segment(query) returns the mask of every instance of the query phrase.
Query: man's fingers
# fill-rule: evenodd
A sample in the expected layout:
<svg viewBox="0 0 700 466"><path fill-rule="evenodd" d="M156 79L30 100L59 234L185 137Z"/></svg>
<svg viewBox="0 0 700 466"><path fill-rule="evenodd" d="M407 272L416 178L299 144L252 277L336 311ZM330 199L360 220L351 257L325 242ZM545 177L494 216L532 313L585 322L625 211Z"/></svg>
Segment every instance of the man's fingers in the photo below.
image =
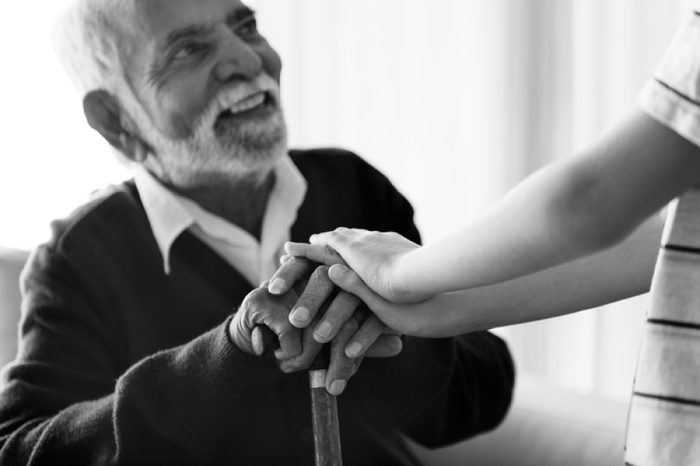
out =
<svg viewBox="0 0 700 466"><path fill-rule="evenodd" d="M313 362L315 360L323 345L315 341L312 335L312 327L308 327L302 330L302 353L292 358L286 358L281 354L277 354L278 358L280 361L280 368L284 373L289 373L307 369Z"/></svg>
<svg viewBox="0 0 700 466"><path fill-rule="evenodd" d="M292 357L296 356L302 352L301 337L301 332L289 323L288 315L291 304L285 303L295 296L295 292L291 291L283 296L274 296L270 294L266 288L259 288L256 292L255 299L251 300L251 304L254 310L252 314L253 323L257 326L262 325L266 326L277 338L280 351L287 357Z"/></svg>
<svg viewBox="0 0 700 466"><path fill-rule="evenodd" d="M269 330L266 326L258 325L251 330L251 342L254 354L258 356L262 356L272 350L274 350L278 343L276 337L273 332Z"/></svg>
<svg viewBox="0 0 700 466"><path fill-rule="evenodd" d="M327 265L331 265L344 262L341 256L329 246L313 245L306 243L287 242L284 247L287 255L292 256L304 257L312 261Z"/></svg>
<svg viewBox="0 0 700 466"><path fill-rule="evenodd" d="M249 293L242 302L241 306L234 315L228 328L231 339L239 348L250 354L262 355L271 347L276 347L278 341L282 352L288 357L297 356L301 351L301 332L289 323L288 316L291 305L284 304L288 299L296 296L293 292L287 293L294 296L274 296L270 295L266 288L257 288ZM271 332L272 336L267 334Z"/></svg>
<svg viewBox="0 0 700 466"><path fill-rule="evenodd" d="M383 358L394 357L401 353L403 345L403 341L399 335L382 334L364 353L364 357Z"/></svg>
<svg viewBox="0 0 700 466"><path fill-rule="evenodd" d="M353 358L362 357L369 347L373 345L376 340L381 336L386 327L376 316L372 314L365 320L360 328L352 337L345 347L345 352L348 357Z"/></svg>
<svg viewBox="0 0 700 466"><path fill-rule="evenodd" d="M353 314L361 301L358 297L341 290L335 297L314 330L314 339L322 344L332 340L336 335L342 326Z"/></svg>
<svg viewBox="0 0 700 466"><path fill-rule="evenodd" d="M314 266L312 262L301 257L292 257L283 263L271 278L267 287L270 293L274 295L282 295L291 289L296 282L308 275Z"/></svg>
<svg viewBox="0 0 700 466"><path fill-rule="evenodd" d="M321 266L316 268L309 279L305 289L301 294L295 306L289 315L289 322L296 327L303 328L307 326L313 321L321 307L334 290L334 286L328 277L328 266Z"/></svg>
<svg viewBox="0 0 700 466"><path fill-rule="evenodd" d="M359 327L358 321L354 318L350 318L341 328L336 337L331 343L330 362L326 378L326 388L329 393L333 395L339 395L344 391L349 379L354 375L361 361L361 358L349 358L345 353L344 349L347 342L352 335L356 332Z"/></svg>

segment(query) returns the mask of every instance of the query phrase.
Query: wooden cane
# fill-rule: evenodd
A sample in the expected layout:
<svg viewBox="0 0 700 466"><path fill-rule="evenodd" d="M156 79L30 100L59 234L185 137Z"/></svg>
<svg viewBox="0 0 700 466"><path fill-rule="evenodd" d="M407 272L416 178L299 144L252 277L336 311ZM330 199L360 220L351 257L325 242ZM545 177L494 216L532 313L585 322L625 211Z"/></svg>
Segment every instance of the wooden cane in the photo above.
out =
<svg viewBox="0 0 700 466"><path fill-rule="evenodd" d="M310 389L313 433L315 453L315 466L342 466L342 461L339 428L339 422L336 396L329 394L325 387L325 383L329 361L329 346L325 345L309 369L309 383Z"/></svg>
<svg viewBox="0 0 700 466"><path fill-rule="evenodd" d="M329 394L324 386L330 359L330 346L325 344L317 357L308 370L311 401L311 409L315 458L315 466L342 466L341 448L339 430L339 421L336 396ZM257 354L270 354L278 344L276 337L273 332L266 327L258 325L253 330L251 335L253 346Z"/></svg>

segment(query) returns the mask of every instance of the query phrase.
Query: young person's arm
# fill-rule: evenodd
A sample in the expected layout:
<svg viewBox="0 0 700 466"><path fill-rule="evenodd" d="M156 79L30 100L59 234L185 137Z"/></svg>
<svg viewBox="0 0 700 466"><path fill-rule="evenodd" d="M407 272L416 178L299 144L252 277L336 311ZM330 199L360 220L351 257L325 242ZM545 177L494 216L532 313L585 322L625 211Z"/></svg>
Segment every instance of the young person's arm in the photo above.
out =
<svg viewBox="0 0 700 466"><path fill-rule="evenodd" d="M378 294L394 302L412 302L438 293L488 285L536 272L600 251L621 241L649 216L700 179L700 148L638 109L581 155L546 167L525 180L482 216L464 228L435 243L420 247L396 235L345 229L314 235L311 243L333 248L362 279ZM307 255L303 246L290 244L286 250L291 254Z"/></svg>
<svg viewBox="0 0 700 466"><path fill-rule="evenodd" d="M333 265L329 272L330 279L341 288L360 297L387 326L403 334L427 337L443 337L479 330L553 317L588 309L643 293L649 290L664 221L661 215L653 215L624 241L602 252L533 274L497 284L450 293L444 293L419 303L399 304L388 301L372 291L355 272L343 265ZM312 245L316 259L328 263L337 263L337 257L324 248ZM348 340L347 348L357 342L365 349L371 342L360 333Z"/></svg>

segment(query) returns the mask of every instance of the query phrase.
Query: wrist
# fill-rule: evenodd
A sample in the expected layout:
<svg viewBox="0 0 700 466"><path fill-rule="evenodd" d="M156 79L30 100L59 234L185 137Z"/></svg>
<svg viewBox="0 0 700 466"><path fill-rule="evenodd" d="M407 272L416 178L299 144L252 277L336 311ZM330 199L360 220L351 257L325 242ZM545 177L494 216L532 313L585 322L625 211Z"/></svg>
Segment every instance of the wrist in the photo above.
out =
<svg viewBox="0 0 700 466"><path fill-rule="evenodd" d="M415 280L413 280L414 270L412 263L412 254L415 250L406 253L395 258L389 266L386 275L388 288L391 292L390 300L397 303L408 303L417 301L416 294L417 293Z"/></svg>

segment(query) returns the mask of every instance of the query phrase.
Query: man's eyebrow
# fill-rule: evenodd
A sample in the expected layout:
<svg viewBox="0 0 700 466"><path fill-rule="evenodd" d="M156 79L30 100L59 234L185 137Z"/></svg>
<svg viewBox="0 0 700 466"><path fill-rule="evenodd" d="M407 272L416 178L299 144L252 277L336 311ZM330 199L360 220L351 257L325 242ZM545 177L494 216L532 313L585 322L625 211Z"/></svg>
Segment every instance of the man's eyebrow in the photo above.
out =
<svg viewBox="0 0 700 466"><path fill-rule="evenodd" d="M227 24L235 24L241 21L255 17L255 11L250 8L246 6L242 6L237 8L233 11L227 16Z"/></svg>
<svg viewBox="0 0 700 466"><path fill-rule="evenodd" d="M196 36L205 34L211 30L211 26L199 25L190 25L173 31L169 33L165 39L161 42L160 47L161 49L165 49L174 43L184 38Z"/></svg>
<svg viewBox="0 0 700 466"><path fill-rule="evenodd" d="M170 32L164 40L160 44L160 48L164 49L181 39L205 34L211 30L211 26L205 25L191 25ZM241 6L227 15L227 24L234 24L247 19L255 17L255 11L246 6Z"/></svg>

